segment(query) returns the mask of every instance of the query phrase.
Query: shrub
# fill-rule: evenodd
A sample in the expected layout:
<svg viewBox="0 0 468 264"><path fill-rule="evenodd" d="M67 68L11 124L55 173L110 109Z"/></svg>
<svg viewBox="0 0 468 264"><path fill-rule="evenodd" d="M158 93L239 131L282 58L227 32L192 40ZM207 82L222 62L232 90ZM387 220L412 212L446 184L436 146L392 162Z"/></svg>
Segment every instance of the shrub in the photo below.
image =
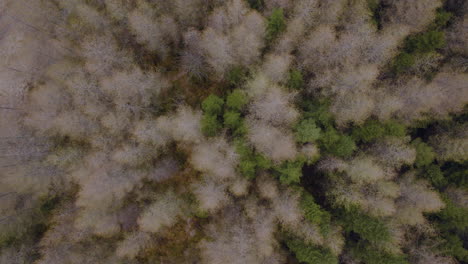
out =
<svg viewBox="0 0 468 264"><path fill-rule="evenodd" d="M378 0L367 0L367 6L372 15L372 17L371 22L379 29L381 29L382 25L382 17L381 19L383 9L381 8L380 1Z"/></svg>
<svg viewBox="0 0 468 264"><path fill-rule="evenodd" d="M361 241L351 246L351 253L354 258L358 259L364 263L369 264L409 264L405 257L406 256L393 255L383 252L363 241Z"/></svg>
<svg viewBox="0 0 468 264"><path fill-rule="evenodd" d="M212 137L218 134L221 129L222 129L222 125L220 121L218 119L216 115L206 114L204 114L201 120L201 129L204 135L208 137Z"/></svg>
<svg viewBox="0 0 468 264"><path fill-rule="evenodd" d="M302 169L304 162L304 160L300 159L293 161L287 161L282 164L278 167L276 169L279 173L279 177L280 181L282 184L286 184L299 183L302 176Z"/></svg>
<svg viewBox="0 0 468 264"><path fill-rule="evenodd" d="M292 69L289 73L289 77L287 83L287 87L288 87L295 90L299 90L303 88L304 82L302 74L299 70L295 69Z"/></svg>
<svg viewBox="0 0 468 264"><path fill-rule="evenodd" d="M468 162L461 163L449 162L443 166L443 172L448 182L462 188L468 188Z"/></svg>
<svg viewBox="0 0 468 264"><path fill-rule="evenodd" d="M390 136L399 137L404 137L406 134L407 133L405 125L403 125L403 124L393 120L389 120L391 121L388 121L384 124L386 133L386 135Z"/></svg>
<svg viewBox="0 0 468 264"><path fill-rule="evenodd" d="M357 127L352 131L352 135L354 139L358 141L362 141L366 143L370 142L378 138L381 138L385 133L385 129L381 123L375 120L369 119L371 120L366 121L364 125Z"/></svg>
<svg viewBox="0 0 468 264"><path fill-rule="evenodd" d="M379 1L377 0L367 0L367 5L370 11L373 12L374 12L378 9L379 5Z"/></svg>
<svg viewBox="0 0 468 264"><path fill-rule="evenodd" d="M396 57L394 62L393 65L393 69L396 74L398 74L402 73L406 71L414 65L415 61L414 55L404 52L402 52Z"/></svg>
<svg viewBox="0 0 468 264"><path fill-rule="evenodd" d="M205 113L214 116L221 115L223 111L223 107L224 103L223 99L222 99L215 95L212 94L206 98L202 103L202 108L204 112Z"/></svg>
<svg viewBox="0 0 468 264"><path fill-rule="evenodd" d="M417 154L416 157L415 164L417 167L421 167L426 166L430 164L435 160L436 154L430 146L424 142L419 138L416 138L412 143L412 145L415 149Z"/></svg>
<svg viewBox="0 0 468 264"><path fill-rule="evenodd" d="M321 230L323 234L327 234L330 230L330 225L331 217L330 213L324 210L315 202L314 197L310 194L304 190L300 204L300 205L304 213L305 218L310 222L319 226L320 226Z"/></svg>
<svg viewBox="0 0 468 264"><path fill-rule="evenodd" d="M446 207L438 213L430 217L435 220L439 229L440 229L445 240L443 244L439 247L447 254L451 255L455 257L461 261L468 261L468 250L465 249L463 245L463 240L459 237L468 231L468 224L466 220L466 216L468 213L468 209L461 207L459 207L447 198L445 196L444 200Z"/></svg>
<svg viewBox="0 0 468 264"><path fill-rule="evenodd" d="M320 139L321 147L325 149L329 153L335 155L339 157L350 157L356 148L356 145L353 139L349 136L341 134L333 128L329 128L329 129L325 131Z"/></svg>
<svg viewBox="0 0 468 264"><path fill-rule="evenodd" d="M351 207L346 209L339 209L339 218L342 223L347 233L352 231L358 234L361 238L371 242L387 241L390 239L390 235L389 231L387 227L383 222L376 218L365 214L356 206Z"/></svg>
<svg viewBox="0 0 468 264"><path fill-rule="evenodd" d="M402 124L393 120L383 123L377 120L369 119L363 125L359 127L355 127L352 132L353 138L357 141L361 141L367 143L371 142L377 139L385 136L404 137L406 134L406 127Z"/></svg>
<svg viewBox="0 0 468 264"><path fill-rule="evenodd" d="M433 186L437 188L441 188L446 186L448 183L438 165L432 164L425 168L423 173L424 173L423 177L430 181Z"/></svg>
<svg viewBox="0 0 468 264"><path fill-rule="evenodd" d="M240 157L239 168L240 173L244 176L249 179L254 179L256 175L257 169L267 169L271 167L271 162L266 158L262 155L254 152L246 143L241 140L237 140L236 145L236 151Z"/></svg>
<svg viewBox="0 0 468 264"><path fill-rule="evenodd" d="M437 10L436 17L436 18L434 22L434 26L436 29L440 29L446 26L447 24L453 16L453 14L449 12L446 12L444 9L440 8Z"/></svg>
<svg viewBox="0 0 468 264"><path fill-rule="evenodd" d="M263 169L269 169L272 165L271 161L263 155L258 153L256 153L255 156L255 160L258 168Z"/></svg>
<svg viewBox="0 0 468 264"><path fill-rule="evenodd" d="M240 173L248 179L254 179L256 175L256 169L257 165L254 160L248 159L241 159L241 160L239 163L239 167Z"/></svg>
<svg viewBox="0 0 468 264"><path fill-rule="evenodd" d="M242 119L240 115L240 113L232 111L229 111L225 112L223 117L224 119L224 125L228 128L235 130L236 129L240 126L242 125Z"/></svg>
<svg viewBox="0 0 468 264"><path fill-rule="evenodd" d="M333 119L332 115L329 111L330 101L323 101L309 100L305 99L300 101L300 105L304 112L304 118L309 118L314 119L319 126L323 128L333 127Z"/></svg>
<svg viewBox="0 0 468 264"><path fill-rule="evenodd" d="M407 39L405 50L409 53L427 53L441 48L445 46L445 37L443 32L439 31L432 30L430 31L412 36Z"/></svg>
<svg viewBox="0 0 468 264"><path fill-rule="evenodd" d="M248 0L248 2L251 8L258 10L261 10L262 9L264 5L264 1L262 0Z"/></svg>
<svg viewBox="0 0 468 264"><path fill-rule="evenodd" d="M290 238L285 241L287 246L295 255L297 259L301 262L310 264L314 264L318 263L323 264L338 264L338 258L334 255L327 249L317 247L307 244L300 240L296 238Z"/></svg>
<svg viewBox="0 0 468 264"><path fill-rule="evenodd" d="M305 119L300 122L296 127L296 140L301 143L313 142L320 138L321 130L321 129L317 127L314 120L312 119Z"/></svg>
<svg viewBox="0 0 468 264"><path fill-rule="evenodd" d="M434 217L437 222L438 226L442 231L451 232L457 231L461 233L468 231L468 223L466 220L466 216L468 213L468 209L461 207L456 205L449 199L445 197L444 200L446 206L441 211L434 215Z"/></svg>
<svg viewBox="0 0 468 264"><path fill-rule="evenodd" d="M233 131L233 135L237 137L242 137L246 135L248 131L247 129L247 125L246 127L245 122L241 122L239 126Z"/></svg>
<svg viewBox="0 0 468 264"><path fill-rule="evenodd" d="M458 236L454 234L449 233L445 233L447 234L444 234L445 240L440 247L441 250L447 254L456 257L459 261L463 263L468 261L468 250L466 249L465 249L463 240Z"/></svg>
<svg viewBox="0 0 468 264"><path fill-rule="evenodd" d="M241 111L248 102L248 100L246 94L242 90L236 89L234 91L227 96L226 104L228 108L233 109L231 110Z"/></svg>
<svg viewBox="0 0 468 264"><path fill-rule="evenodd" d="M231 86L235 87L241 85L247 78L247 76L248 72L243 68L239 66L236 66L229 70L227 74L227 80Z"/></svg>
<svg viewBox="0 0 468 264"><path fill-rule="evenodd" d="M356 145L354 141L350 136L344 135L340 135L340 136L337 142L333 145L330 147L329 152L337 156L342 157L350 157L356 148Z"/></svg>
<svg viewBox="0 0 468 264"><path fill-rule="evenodd" d="M236 151L242 159L244 157L252 156L254 153L251 147L244 142L244 141L240 139L236 141L235 142Z"/></svg>
<svg viewBox="0 0 468 264"><path fill-rule="evenodd" d="M267 35L266 37L267 41L271 41L274 39L282 32L286 29L286 22L284 17L283 10L282 8L278 8L273 10L269 18L268 19L266 33L267 31Z"/></svg>

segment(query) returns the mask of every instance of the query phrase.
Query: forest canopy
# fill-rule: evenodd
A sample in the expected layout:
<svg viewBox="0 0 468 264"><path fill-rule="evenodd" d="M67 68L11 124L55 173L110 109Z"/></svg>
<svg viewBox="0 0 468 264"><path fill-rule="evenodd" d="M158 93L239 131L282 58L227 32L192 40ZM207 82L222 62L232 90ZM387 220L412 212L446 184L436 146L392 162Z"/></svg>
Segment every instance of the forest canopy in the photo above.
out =
<svg viewBox="0 0 468 264"><path fill-rule="evenodd" d="M468 264L468 1L459 0L40 0L0 0L0 264L148 264L152 263L249 264Z"/></svg>

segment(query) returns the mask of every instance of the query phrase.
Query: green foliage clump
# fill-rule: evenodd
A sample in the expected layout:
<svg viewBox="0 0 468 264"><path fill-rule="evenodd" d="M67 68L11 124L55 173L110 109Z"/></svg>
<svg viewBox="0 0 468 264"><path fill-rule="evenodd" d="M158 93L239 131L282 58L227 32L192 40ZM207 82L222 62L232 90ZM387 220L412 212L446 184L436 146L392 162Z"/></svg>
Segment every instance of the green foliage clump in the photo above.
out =
<svg viewBox="0 0 468 264"><path fill-rule="evenodd" d="M304 119L295 127L296 133L295 132L296 141L300 143L314 142L315 141L319 139L321 134L321 130L318 126L317 128L315 121L312 119Z"/></svg>
<svg viewBox="0 0 468 264"><path fill-rule="evenodd" d="M333 117L329 110L330 102L328 101L318 101L304 100L299 103L304 112L303 116L304 120L314 120L317 127L321 129L319 141L320 150L339 157L350 157L357 148L356 143L352 137L339 132L335 129ZM307 121L307 123L313 123L311 121ZM311 128L312 124L308 124Z"/></svg>
<svg viewBox="0 0 468 264"><path fill-rule="evenodd" d="M367 0L367 5L370 11L373 12L374 12L378 9L379 5L379 1L377 0Z"/></svg>
<svg viewBox="0 0 468 264"><path fill-rule="evenodd" d="M282 184L287 184L287 185L295 183L300 183L300 179L302 176L302 169L304 165L305 161L305 159L301 158L299 158L293 161L287 161L283 162L283 163L275 168L276 170L279 174L279 179Z"/></svg>
<svg viewBox="0 0 468 264"><path fill-rule="evenodd" d="M463 241L460 237L455 234L447 233L443 234L443 235L445 239L444 243L440 246L440 250L446 254L449 255L453 256L459 260L460 262L464 263L468 262L468 250L464 248Z"/></svg>
<svg viewBox="0 0 468 264"><path fill-rule="evenodd" d="M421 167L426 166L432 163L435 159L436 155L432 148L424 142L419 138L416 138L412 143L412 145L415 149L417 154L415 162L416 167Z"/></svg>
<svg viewBox="0 0 468 264"><path fill-rule="evenodd" d="M321 147L327 152L336 156L345 158L351 156L356 149L356 145L352 137L338 132L334 128L330 128L324 133L320 139Z"/></svg>
<svg viewBox="0 0 468 264"><path fill-rule="evenodd" d="M338 264L338 258L327 249L325 249L311 245L307 244L304 242L296 238L290 238L285 241L288 248L294 253L296 257L301 263L316 264L318 263L323 264Z"/></svg>
<svg viewBox="0 0 468 264"><path fill-rule="evenodd" d="M304 120L308 120L303 124L298 126L299 131L303 131L311 132L311 138L315 136L319 127L321 129L320 136L318 139L321 150L330 154L340 157L350 157L357 148L357 147L353 137L347 135L339 132L335 129L333 117L328 110L330 103L327 101L322 101L302 100L299 104L304 112L303 115ZM305 133L303 134L299 133L296 135L299 141L304 135L304 140L309 136ZM317 129L312 129L312 123L312 119L315 122ZM309 131L308 128L312 130Z"/></svg>
<svg viewBox="0 0 468 264"><path fill-rule="evenodd" d="M242 119L240 113L232 111L226 111L223 117L224 119L224 125L229 128L232 129L237 129L238 127L242 125Z"/></svg>
<svg viewBox="0 0 468 264"><path fill-rule="evenodd" d="M262 0L248 0L248 2L251 8L258 10L261 10L262 9L264 5L264 1Z"/></svg>
<svg viewBox="0 0 468 264"><path fill-rule="evenodd" d="M372 19L372 23L380 29L381 27L381 15L382 11L381 9L380 0L367 0L367 6L372 15L371 17Z"/></svg>
<svg viewBox="0 0 468 264"><path fill-rule="evenodd" d="M334 121L332 115L329 111L330 102L327 100L322 101L305 99L299 102L300 106L304 112L303 117L305 119L309 118L315 120L317 124L323 129L326 129L333 126Z"/></svg>
<svg viewBox="0 0 468 264"><path fill-rule="evenodd" d="M194 214L196 216L194 217L202 218L204 219L209 217L209 212L203 210L197 209L199 210L196 210Z"/></svg>
<svg viewBox="0 0 468 264"><path fill-rule="evenodd" d="M245 135L248 131L247 127L243 121L242 119L242 121L238 127L234 130L232 131L233 135L237 137L241 137Z"/></svg>
<svg viewBox="0 0 468 264"><path fill-rule="evenodd" d="M414 64L415 63L415 59L414 55L406 52L401 52L395 59L393 65L393 69L396 74L399 74L404 72L411 68Z"/></svg>
<svg viewBox="0 0 468 264"><path fill-rule="evenodd" d="M207 97L202 103L202 108L204 113L201 122L201 129L205 136L211 137L217 135L223 127L223 125L230 129L235 136L242 136L248 131L243 121L241 111L248 101L244 92L237 89L228 95L226 102L221 98L213 94ZM226 110L224 107L226 104ZM224 122L221 120L224 119Z"/></svg>
<svg viewBox="0 0 468 264"><path fill-rule="evenodd" d="M223 117L224 119L224 126L228 128L232 131L235 136L240 136L244 135L247 131L247 128L240 113L233 111L226 111Z"/></svg>
<svg viewBox="0 0 468 264"><path fill-rule="evenodd" d="M468 209L458 206L452 202L449 198L443 197L446 207L436 214L430 217L434 221L441 232L444 239L445 239L444 243L440 246L441 250L447 254L455 257L459 260L463 262L468 262L468 250L465 249L463 245L463 239L464 235L468 230L468 221L466 221L468 213Z"/></svg>
<svg viewBox="0 0 468 264"><path fill-rule="evenodd" d="M408 53L426 53L434 51L441 48L445 46L445 36L443 32L434 30L426 32L414 35L415 36L410 36L407 40L406 44L405 49Z"/></svg>
<svg viewBox="0 0 468 264"><path fill-rule="evenodd" d="M35 204L33 208L30 208L28 212L30 216L24 218L18 214L12 226L0 233L0 252L3 247L9 247L13 245L19 245L27 241L38 241L49 228L49 221L54 209L61 203L61 197L57 195L49 195L42 196ZM11 220L7 217L3 219L5 225L10 225L6 223Z"/></svg>
<svg viewBox="0 0 468 264"><path fill-rule="evenodd" d="M392 255L381 251L373 247L364 241L359 242L354 244L351 248L351 253L353 257L367 264L409 264L405 256L399 255Z"/></svg>
<svg viewBox="0 0 468 264"><path fill-rule="evenodd" d="M445 187L448 183L443 174L439 166L434 164L432 164L428 166L423 170L423 177L427 179L435 187L440 189L441 188Z"/></svg>
<svg viewBox="0 0 468 264"><path fill-rule="evenodd" d="M468 209L460 207L455 204L447 197L443 197L444 203L446 204L445 208L436 214L434 216L440 230L445 231L449 231L458 232L462 233L468 231L468 221L466 221L466 217L468 214Z"/></svg>
<svg viewBox="0 0 468 264"><path fill-rule="evenodd" d="M239 166L238 168L241 174L248 179L254 179L256 176L256 172L261 169L267 169L272 166L271 161L266 158L262 155L256 152L242 140L238 139L235 144L236 146L236 151L240 157Z"/></svg>
<svg viewBox="0 0 468 264"><path fill-rule="evenodd" d="M383 137L385 134L385 129L383 125L379 122L376 120L371 119L367 121L362 126L354 128L352 132L352 136L356 139L354 140L361 141L367 143L375 140L376 139Z"/></svg>
<svg viewBox="0 0 468 264"><path fill-rule="evenodd" d="M246 104L248 103L248 99L246 95L243 91L239 89L234 89L227 97L226 104L228 108L237 111L242 111Z"/></svg>
<svg viewBox="0 0 468 264"><path fill-rule="evenodd" d="M320 207L315 201L314 197L310 194L304 190L301 200L300 205L304 213L305 218L310 222L319 226L323 234L327 234L330 230L331 214Z"/></svg>
<svg viewBox="0 0 468 264"><path fill-rule="evenodd" d="M391 136L402 137L406 135L406 129L404 125L395 121L390 121L383 123L377 120L369 119L361 126L353 128L352 134L353 138L357 141L361 141L365 143L368 143L385 136Z"/></svg>
<svg viewBox="0 0 468 264"><path fill-rule="evenodd" d="M389 136L399 137L403 137L406 136L407 133L406 126L401 123L398 122L393 120L389 120L384 124L385 130L385 134Z"/></svg>
<svg viewBox="0 0 468 264"><path fill-rule="evenodd" d="M468 162L466 161L462 163L451 162L447 163L443 166L443 172L445 177L449 183L454 185L458 187L468 189Z"/></svg>
<svg viewBox="0 0 468 264"><path fill-rule="evenodd" d="M202 103L202 109L205 114L207 114L215 116L221 115L223 111L224 100L213 94L210 94Z"/></svg>
<svg viewBox="0 0 468 264"><path fill-rule="evenodd" d="M255 155L255 159L257 166L257 168L262 169L269 169L272 165L271 161L263 155L258 153Z"/></svg>
<svg viewBox="0 0 468 264"><path fill-rule="evenodd" d="M361 238L370 242L388 241L390 238L390 234L388 229L386 225L380 220L374 217L364 214L359 208L355 206L350 206L352 207L339 209L338 214L339 218L342 223L344 227L346 232L353 232L358 234Z"/></svg>
<svg viewBox="0 0 468 264"><path fill-rule="evenodd" d="M404 51L396 57L393 63L393 70L395 74L400 74L410 69L415 63L417 57L430 53L442 48L446 45L445 36L444 32L442 30L448 23L452 17L452 13L446 11L442 9L438 9L435 20L426 32L419 33L408 37L405 42ZM429 78L431 75L429 72L428 74Z"/></svg>
<svg viewBox="0 0 468 264"><path fill-rule="evenodd" d="M440 29L446 26L453 16L454 15L450 12L448 12L441 8L437 9L436 18L434 22L434 28L439 29Z"/></svg>
<svg viewBox="0 0 468 264"><path fill-rule="evenodd" d="M239 163L239 169L242 175L243 175L248 179L254 179L256 176L256 168L257 164L256 164L255 160L249 159L242 159Z"/></svg>
<svg viewBox="0 0 468 264"><path fill-rule="evenodd" d="M208 114L204 114L201 120L201 129L203 134L208 137L212 137L217 135L222 128L222 124L221 123L216 115Z"/></svg>
<svg viewBox="0 0 468 264"><path fill-rule="evenodd" d="M302 74L299 70L295 69L292 69L289 73L288 81L287 81L286 85L291 89L295 90L299 90L303 88L304 82Z"/></svg>
<svg viewBox="0 0 468 264"><path fill-rule="evenodd" d="M268 19L266 31L267 36L266 37L267 41L271 41L274 39L282 32L286 29L286 22L284 17L283 10L282 8L277 8L272 11L272 12Z"/></svg>
<svg viewBox="0 0 468 264"><path fill-rule="evenodd" d="M248 71L242 67L238 66L236 66L229 70L226 77L228 82L232 87L236 87L241 85L246 80L248 75Z"/></svg>
<svg viewBox="0 0 468 264"><path fill-rule="evenodd" d="M340 157L350 157L357 148L355 141L352 137L337 131L334 126L334 121L332 116L328 110L330 103L327 101L318 101L304 100L299 103L304 112L303 116L305 123L300 123L296 130L296 136L299 142L303 140L311 139L316 137L317 133L321 135L318 139L320 148L325 152ZM311 123L315 121L316 127ZM322 130L319 132L319 128Z"/></svg>

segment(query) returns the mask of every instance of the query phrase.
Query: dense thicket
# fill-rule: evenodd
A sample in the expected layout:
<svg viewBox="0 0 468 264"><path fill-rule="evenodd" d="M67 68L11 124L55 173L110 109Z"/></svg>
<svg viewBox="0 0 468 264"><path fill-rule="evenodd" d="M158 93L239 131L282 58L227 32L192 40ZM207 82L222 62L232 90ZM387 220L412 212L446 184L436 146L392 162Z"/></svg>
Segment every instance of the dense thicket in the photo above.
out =
<svg viewBox="0 0 468 264"><path fill-rule="evenodd" d="M468 2L454 0L66 0L0 0L0 224L0 264L92 263L133 264L160 263L207 263L272 264L279 263L342 264L468 263L468 179L468 105Z"/></svg>

